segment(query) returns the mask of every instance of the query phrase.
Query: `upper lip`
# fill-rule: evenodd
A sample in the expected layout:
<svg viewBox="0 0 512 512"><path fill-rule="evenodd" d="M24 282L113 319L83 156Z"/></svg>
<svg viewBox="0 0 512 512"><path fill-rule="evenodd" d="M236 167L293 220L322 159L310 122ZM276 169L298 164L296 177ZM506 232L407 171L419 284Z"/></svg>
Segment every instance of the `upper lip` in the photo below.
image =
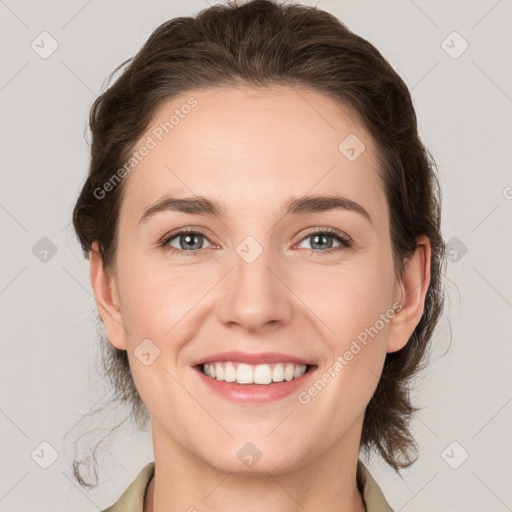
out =
<svg viewBox="0 0 512 512"><path fill-rule="evenodd" d="M313 363L302 358L282 353L272 352L256 353L252 353L237 351L229 351L227 352L217 353L200 359L192 363L192 366L196 366L208 363L227 361L237 362L255 365L255 364L276 363L285 363L289 362L301 365L313 365Z"/></svg>

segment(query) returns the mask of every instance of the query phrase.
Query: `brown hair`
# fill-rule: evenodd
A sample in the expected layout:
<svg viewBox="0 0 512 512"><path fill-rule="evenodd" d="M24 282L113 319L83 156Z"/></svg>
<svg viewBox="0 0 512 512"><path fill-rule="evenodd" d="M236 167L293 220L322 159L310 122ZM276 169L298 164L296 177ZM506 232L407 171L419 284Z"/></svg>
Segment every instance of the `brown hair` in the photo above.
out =
<svg viewBox="0 0 512 512"><path fill-rule="evenodd" d="M417 457L417 446L409 428L410 419L417 408L412 405L409 396L410 381L426 364L428 346L443 308L442 269L445 262L445 247L440 231L441 201L434 161L419 139L415 112L410 94L403 81L374 46L348 29L334 16L317 8L292 4L280 5L270 0L255 0L239 5L235 2L206 8L195 17L181 17L167 21L158 27L136 55L116 68L111 77L128 64L117 79L93 104L89 119L92 136L90 166L88 175L73 212L74 227L86 257L93 241L97 240L106 268L114 268L117 237L118 218L125 180L99 200L95 194L130 157L130 153L163 102L188 91L233 85L268 87L274 85L305 87L325 94L354 113L373 138L378 148L381 174L390 211L390 229L395 271L399 276L416 247L416 237L422 233L429 238L431 246L431 281L426 295L423 315L407 344L399 351L387 354L381 378L367 407L362 431L361 448L368 454L373 447L394 470L411 465ZM136 389L130 370L126 351L115 349L104 336L103 343L105 371L116 392L115 399L130 405L132 417L139 426L145 426L150 417ZM82 484L87 485L80 476L75 459L75 475Z"/></svg>

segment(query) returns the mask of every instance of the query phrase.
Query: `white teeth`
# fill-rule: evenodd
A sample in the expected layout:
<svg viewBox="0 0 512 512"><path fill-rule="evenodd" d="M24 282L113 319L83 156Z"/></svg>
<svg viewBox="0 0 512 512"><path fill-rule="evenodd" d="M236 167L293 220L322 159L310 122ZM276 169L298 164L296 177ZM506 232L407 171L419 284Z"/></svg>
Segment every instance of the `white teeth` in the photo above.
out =
<svg viewBox="0 0 512 512"><path fill-rule="evenodd" d="M202 365L202 369L205 374L219 381L236 382L239 384L254 384L267 385L273 382L290 381L303 375L307 369L307 365L298 365L291 363L263 364L257 365L251 365L242 363L224 362L219 362Z"/></svg>
<svg viewBox="0 0 512 512"><path fill-rule="evenodd" d="M285 369L284 372L284 377L286 381L290 381L293 379L294 375L295 368L294 365L288 364Z"/></svg>
<svg viewBox="0 0 512 512"><path fill-rule="evenodd" d="M293 377L296 378L300 377L303 373L300 366L296 366L294 370L294 374Z"/></svg>
<svg viewBox="0 0 512 512"><path fill-rule="evenodd" d="M215 366L215 376L217 380L222 381L224 380L224 370L221 364L219 363L218 362Z"/></svg>
<svg viewBox="0 0 512 512"><path fill-rule="evenodd" d="M284 379L284 369L282 364L277 364L274 368L272 376L272 380L275 382L282 382Z"/></svg>
<svg viewBox="0 0 512 512"><path fill-rule="evenodd" d="M240 364L237 369L236 377L236 381L240 384L249 384L253 383L253 373L252 369L249 365L245 364Z"/></svg>
<svg viewBox="0 0 512 512"><path fill-rule="evenodd" d="M232 363L228 362L226 362L224 368L224 377L226 382L235 382L236 380L236 371L235 367Z"/></svg>
<svg viewBox="0 0 512 512"><path fill-rule="evenodd" d="M268 364L257 365L254 371L254 384L269 384L272 382L273 372Z"/></svg>

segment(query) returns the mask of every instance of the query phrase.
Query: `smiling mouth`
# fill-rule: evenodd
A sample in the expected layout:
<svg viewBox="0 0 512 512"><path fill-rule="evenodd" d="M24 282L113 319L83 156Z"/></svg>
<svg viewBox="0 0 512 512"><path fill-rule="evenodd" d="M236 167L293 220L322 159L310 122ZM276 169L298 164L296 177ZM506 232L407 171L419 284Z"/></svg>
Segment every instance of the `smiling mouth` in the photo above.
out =
<svg viewBox="0 0 512 512"><path fill-rule="evenodd" d="M300 378L314 367L314 365L301 364L297 364L289 362L253 365L231 361L220 361L222 362L206 363L197 365L197 368L205 375L215 380L222 382L234 383L244 385L268 385L283 382L289 382Z"/></svg>

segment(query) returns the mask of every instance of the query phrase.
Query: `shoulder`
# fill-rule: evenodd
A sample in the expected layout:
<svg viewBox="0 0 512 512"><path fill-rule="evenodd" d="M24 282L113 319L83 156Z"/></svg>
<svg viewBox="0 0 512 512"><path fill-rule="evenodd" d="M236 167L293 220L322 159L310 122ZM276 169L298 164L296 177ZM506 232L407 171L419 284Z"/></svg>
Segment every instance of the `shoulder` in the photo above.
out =
<svg viewBox="0 0 512 512"><path fill-rule="evenodd" d="M135 479L124 492L116 503L101 512L143 512L144 499L147 487L151 480L154 474L155 466L154 462L150 462L141 470Z"/></svg>
<svg viewBox="0 0 512 512"><path fill-rule="evenodd" d="M366 507L367 512L394 512L388 503L382 491L377 483L363 463L359 459L357 467L357 476L358 484L362 492Z"/></svg>

